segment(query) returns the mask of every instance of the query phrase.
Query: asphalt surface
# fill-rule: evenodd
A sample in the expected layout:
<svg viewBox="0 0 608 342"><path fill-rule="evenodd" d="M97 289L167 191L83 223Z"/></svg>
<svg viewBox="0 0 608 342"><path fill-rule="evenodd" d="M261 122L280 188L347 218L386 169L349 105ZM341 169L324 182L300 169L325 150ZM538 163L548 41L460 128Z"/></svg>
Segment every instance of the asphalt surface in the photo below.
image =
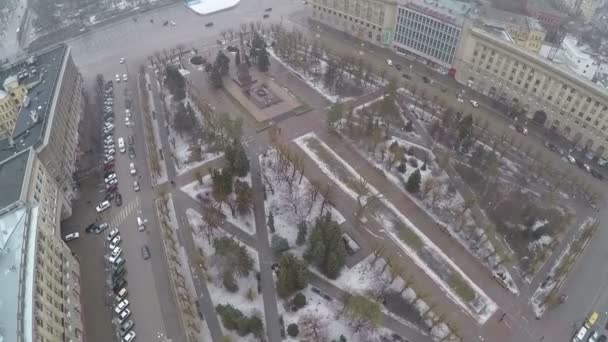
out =
<svg viewBox="0 0 608 342"><path fill-rule="evenodd" d="M296 1L263 0L259 1L243 0L237 7L231 10L204 17L197 16L180 4L139 15L137 22L127 19L82 35L70 41L74 58L90 88L98 72L110 77L122 70L117 60L123 57L127 58L126 67L131 68L129 86L134 84L135 72L140 65L146 63L146 57L181 43L188 47L193 45L199 48L214 46L222 30L230 28L238 29L230 19L237 15L241 22L261 19L263 8L274 7L270 18L278 21L281 16L286 24L289 14L303 5ZM604 247L608 242L608 231L601 229L573 271L564 288L570 299L558 308L547 313L540 322L529 322L538 336L545 336L548 341L569 341L574 324L581 321L592 308L602 312L608 309L608 300L603 291L608 285L607 273L596 271L604 269ZM163 262L154 257L161 254L160 242L150 201L140 200L143 215L150 220L148 240L142 239L140 235L125 231L125 251L129 273L127 277L131 285L131 278L140 278L149 280L138 291L147 294L143 299L136 296L132 303L138 336L142 319L148 320L147 316L151 310L144 310L143 305L155 306L162 315L161 323L149 325L155 327L149 331L179 337L178 329L172 314L167 280L162 277ZM82 265L83 288L99 289L84 292L85 323L88 341L108 341L104 335L110 315L99 309L105 298L98 291L105 278L99 270L104 261L103 256L105 250L98 237L86 235L71 244ZM437 75L415 62L396 56L390 51L366 45L361 47L360 54L374 65L375 69L382 68L394 73L384 62L388 58L403 65L413 64L414 74L429 76L445 85L449 89L444 95L447 102L458 105L454 98L462 87L450 79ZM75 230L83 230L95 217L93 205L87 210L87 205L82 203L89 197L94 205L101 195L93 190L97 184L82 184L82 200L74 205L74 215L66 224L65 234ZM475 95L475 99L481 103L480 107L475 109L465 101L466 109L488 117L491 131L498 132L512 129L512 123L493 108L493 103ZM142 179L140 197L149 199L142 190L150 188L145 162L141 124L136 119L137 161ZM323 115L314 112L304 116L292 118L285 130L293 134L304 132L323 121ZM532 146L555 165L562 163L561 158L543 147L544 136L531 129L531 135L520 137L524 142ZM353 52L353 46L361 46L343 35L337 36L323 30L318 38L335 48ZM128 178L123 169L118 175L123 193L123 207L133 202L134 194L129 194ZM150 244L153 257L151 263L140 265L138 252L144 240ZM577 168L564 164L563 168L579 174L584 179L605 192L605 184L597 181ZM173 20L178 24L174 27L162 27L163 20ZM518 311L526 311L525 298L520 298L521 306ZM149 340L142 332L141 339L151 341L159 336L152 334ZM135 229L135 223L125 223L124 229ZM130 213L125 222L133 222L135 214ZM215 22L213 27L207 29L204 24L211 21ZM157 322L158 318L151 313L150 322ZM128 169L128 163L120 164L120 155L118 166ZM117 122L121 122L120 112L117 108ZM600 219L604 218L606 211L600 210ZM165 324L168 332L159 331ZM168 298L154 300L149 298L158 298L164 296ZM424 87L423 83L416 79L417 84ZM114 89L117 96L120 85ZM117 133L124 134L119 126ZM152 303L138 304L142 301ZM602 320L607 319L603 313Z"/></svg>

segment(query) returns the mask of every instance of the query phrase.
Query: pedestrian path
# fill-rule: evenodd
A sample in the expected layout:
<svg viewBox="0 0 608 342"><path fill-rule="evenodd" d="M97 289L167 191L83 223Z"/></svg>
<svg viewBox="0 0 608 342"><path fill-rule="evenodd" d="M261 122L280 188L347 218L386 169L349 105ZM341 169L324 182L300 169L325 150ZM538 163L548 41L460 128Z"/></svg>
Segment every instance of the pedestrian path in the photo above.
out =
<svg viewBox="0 0 608 342"><path fill-rule="evenodd" d="M112 216L108 223L111 229L120 227L128 217L132 214L134 210L140 210L140 203L139 196L136 196L134 200L123 206L121 210L116 214ZM135 220L133 220L134 227L136 224Z"/></svg>

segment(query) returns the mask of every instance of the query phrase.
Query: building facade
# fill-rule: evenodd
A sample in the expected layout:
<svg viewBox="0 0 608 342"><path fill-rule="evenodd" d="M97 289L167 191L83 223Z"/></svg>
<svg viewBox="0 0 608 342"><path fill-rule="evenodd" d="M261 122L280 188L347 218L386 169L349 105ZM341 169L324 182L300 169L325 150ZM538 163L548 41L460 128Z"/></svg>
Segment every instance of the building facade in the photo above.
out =
<svg viewBox="0 0 608 342"><path fill-rule="evenodd" d="M73 177L75 171L78 140L78 126L83 109L82 94L82 78L71 57L69 48L63 44L53 49L17 62L0 71L0 81L16 80L17 87L23 87L27 94L12 123L10 133L7 138L0 140L0 161L27 148L33 147L53 178L61 186L63 196L62 217L67 219L71 214L71 201L78 195Z"/></svg>
<svg viewBox="0 0 608 342"><path fill-rule="evenodd" d="M546 31L537 19L527 16L504 11L495 8L485 7L479 19L479 20L485 24L504 28L511 36L516 44L532 52L537 53L541 50L546 35Z"/></svg>
<svg viewBox="0 0 608 342"><path fill-rule="evenodd" d="M567 70L563 66L553 63L478 27L470 27L464 32L457 60L456 80L488 96L511 106L522 113L533 122L551 129L599 156L606 156L606 146L608 146L608 95L605 90Z"/></svg>
<svg viewBox="0 0 608 342"><path fill-rule="evenodd" d="M17 78L9 78L4 81L3 90L0 90L0 137L7 137L12 131L15 125L17 116L23 106L23 103L27 94L27 89L23 86L18 84Z"/></svg>
<svg viewBox="0 0 608 342"><path fill-rule="evenodd" d="M420 57L427 61L449 69L453 64L460 38L460 35L468 17L473 11L469 4L455 1L433 2L414 0L409 0L398 6L395 27L395 34L392 47L398 52L413 57Z"/></svg>
<svg viewBox="0 0 608 342"><path fill-rule="evenodd" d="M363 40L370 42L374 44L387 46L391 44L393 37L395 14L397 6L395 0L312 0L312 6L313 10L312 19Z"/></svg>
<svg viewBox="0 0 608 342"><path fill-rule="evenodd" d="M59 186L42 162L38 159L35 151L31 147L0 163L0 186L3 190L3 197L0 201L0 226L2 230L0 264L2 271L0 275L0 299L3 304L0 308L0 315L3 325L2 337L6 340L19 342L42 341L69 341L76 342L84 340L83 322L80 297L80 279L79 264L60 237L60 212L62 195Z"/></svg>

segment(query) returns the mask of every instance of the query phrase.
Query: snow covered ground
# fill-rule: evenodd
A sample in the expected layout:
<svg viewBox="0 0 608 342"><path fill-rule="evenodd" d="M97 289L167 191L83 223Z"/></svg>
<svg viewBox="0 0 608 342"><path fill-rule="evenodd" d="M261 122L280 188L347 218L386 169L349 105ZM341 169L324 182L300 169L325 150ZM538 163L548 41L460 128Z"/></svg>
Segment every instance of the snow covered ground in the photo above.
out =
<svg viewBox="0 0 608 342"><path fill-rule="evenodd" d="M267 194L265 208L267 218L271 211L274 218L275 233L288 240L290 248L296 246L296 242L298 231L297 226L299 222L306 221L309 227L313 224L315 219L321 215L321 207L324 200L322 194L318 193L314 201L312 201L312 186L306 177L302 177L301 182L297 176L293 185L293 196L289 190L289 186L287 182L281 180L274 167L277 163L278 153L276 149L270 149L263 155L259 156L260 164L265 181ZM340 224L345 221L344 217L334 208L328 204L324 207L324 212L330 211L333 219ZM268 183L272 184L274 195L270 190ZM293 202L297 206L290 205ZM301 255L297 250L296 254ZM323 190L319 188L319 193ZM294 168L292 164L290 169ZM294 212L297 208L298 212Z"/></svg>
<svg viewBox="0 0 608 342"><path fill-rule="evenodd" d="M390 202L384 198L380 198L381 205L375 216L386 228L386 235L394 242L447 293L449 297L480 324L485 323L497 309L497 305L446 255L442 251ZM353 199L357 198L356 192L347 184L345 179L363 179L356 171L313 133L309 133L294 140L299 147L312 159L329 178L333 180ZM465 301L461 292L456 291L451 287L456 283L462 287L466 285L466 292L473 292L473 299ZM309 144L314 141L315 146L319 144L324 150L321 157L318 152L310 148ZM379 193L372 185L366 184L371 195ZM404 241L400 236L407 235L410 240ZM342 172L341 176L336 175L336 172ZM350 177L343 173L346 172L350 173ZM419 245L411 246L415 242ZM452 286L448 283L451 279ZM326 158L332 158L331 162Z"/></svg>
<svg viewBox="0 0 608 342"><path fill-rule="evenodd" d="M257 292L257 282L255 274L260 270L258 254L255 249L245 246L250 255L254 261L253 271L246 277L241 277L235 276L238 286L238 291L234 293L229 292L223 286L222 281L221 268L211 262L215 253L212 244L203 233L196 233L198 229L194 229L192 234L195 245L203 251L205 258L208 262L207 267L207 284L211 298L215 306L219 304L225 305L230 304L248 316L256 315L264 321L264 311L262 294ZM187 209L186 214L188 221L192 227L200 227L204 225L202 217L199 213L192 209ZM220 317L218 316L223 329L224 333L231 336L233 341L258 341L251 334L244 337L236 335L236 332L224 328ZM222 230L218 230L213 238L228 237L232 236ZM254 296L247 298L247 292L252 292Z"/></svg>
<svg viewBox="0 0 608 342"><path fill-rule="evenodd" d="M237 5L241 0L189 0L185 2L188 7L198 14L205 15L224 10L231 8Z"/></svg>
<svg viewBox="0 0 608 342"><path fill-rule="evenodd" d="M255 235L256 229L254 218L252 209L248 215L239 215L237 212L236 218L232 216L230 209L227 205L223 204L220 207L227 221L242 230L251 235ZM202 180L202 184L197 180L194 181L182 187L180 190L184 192L194 199L198 201L198 195L211 197L212 187L211 175L205 175ZM250 174L245 177L239 178L241 181L245 181L250 184L251 184Z"/></svg>

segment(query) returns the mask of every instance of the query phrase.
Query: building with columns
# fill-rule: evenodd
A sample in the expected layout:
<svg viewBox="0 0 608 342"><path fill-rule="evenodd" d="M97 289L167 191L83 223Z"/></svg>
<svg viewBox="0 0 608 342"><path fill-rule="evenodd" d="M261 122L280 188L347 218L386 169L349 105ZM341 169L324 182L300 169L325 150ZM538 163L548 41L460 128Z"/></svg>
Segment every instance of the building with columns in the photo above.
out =
<svg viewBox="0 0 608 342"><path fill-rule="evenodd" d="M565 65L551 62L506 39L504 33L493 30L486 30L481 27L471 26L464 31L455 65L455 76L458 81L477 91L517 109L531 122L550 129L599 156L607 156L606 149L608 145L608 93L602 88L568 69Z"/></svg>

